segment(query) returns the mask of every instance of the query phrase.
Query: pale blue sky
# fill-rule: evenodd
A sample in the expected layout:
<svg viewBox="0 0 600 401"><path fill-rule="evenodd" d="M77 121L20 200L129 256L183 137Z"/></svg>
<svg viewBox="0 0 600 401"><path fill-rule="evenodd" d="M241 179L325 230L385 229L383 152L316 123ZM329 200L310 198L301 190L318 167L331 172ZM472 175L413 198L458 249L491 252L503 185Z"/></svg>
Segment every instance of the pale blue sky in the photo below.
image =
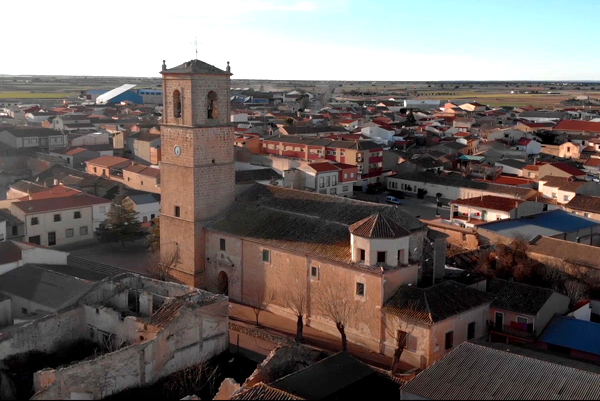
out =
<svg viewBox="0 0 600 401"><path fill-rule="evenodd" d="M35 74L157 76L164 58L169 67L194 58L194 37L199 37L199 59L222 68L230 61L235 78L278 79L405 80L600 80L600 57L599 0L410 0L218 0L197 0L141 1L123 0L52 2L45 0L28 1L26 7L14 0L3 6L2 21L4 36L0 59L0 74Z"/></svg>

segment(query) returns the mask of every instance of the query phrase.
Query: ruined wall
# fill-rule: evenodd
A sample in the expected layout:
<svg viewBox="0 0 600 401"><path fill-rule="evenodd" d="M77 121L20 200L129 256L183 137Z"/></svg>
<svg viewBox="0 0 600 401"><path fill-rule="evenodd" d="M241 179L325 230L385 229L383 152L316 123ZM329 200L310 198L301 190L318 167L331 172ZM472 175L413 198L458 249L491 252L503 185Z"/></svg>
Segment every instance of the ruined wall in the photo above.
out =
<svg viewBox="0 0 600 401"><path fill-rule="evenodd" d="M77 341L85 336L83 309L79 307L68 310L58 315L50 315L34 321L23 326L19 329L4 335L0 335L0 360L12 355L31 351L52 352L62 344Z"/></svg>

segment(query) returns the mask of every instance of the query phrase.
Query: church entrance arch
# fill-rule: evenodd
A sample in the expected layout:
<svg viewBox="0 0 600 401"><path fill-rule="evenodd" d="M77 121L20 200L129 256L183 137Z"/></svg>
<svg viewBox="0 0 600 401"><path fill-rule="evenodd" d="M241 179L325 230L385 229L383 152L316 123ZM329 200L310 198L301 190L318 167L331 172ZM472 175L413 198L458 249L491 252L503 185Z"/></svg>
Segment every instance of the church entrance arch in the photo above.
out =
<svg viewBox="0 0 600 401"><path fill-rule="evenodd" d="M228 275L223 271L221 271L218 276L218 289L219 293L226 295L228 295L229 287L229 282Z"/></svg>

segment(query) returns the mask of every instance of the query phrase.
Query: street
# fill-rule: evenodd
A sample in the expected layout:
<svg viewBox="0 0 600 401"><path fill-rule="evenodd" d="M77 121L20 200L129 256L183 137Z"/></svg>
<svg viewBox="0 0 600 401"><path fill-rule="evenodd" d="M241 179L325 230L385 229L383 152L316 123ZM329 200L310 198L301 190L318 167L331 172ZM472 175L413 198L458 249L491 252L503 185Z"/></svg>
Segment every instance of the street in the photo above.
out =
<svg viewBox="0 0 600 401"><path fill-rule="evenodd" d="M402 204L397 206L406 212L418 218L427 219L432 219L436 218L436 210L438 211L442 218L449 219L450 215L450 210L447 205L450 200L441 198L440 200L444 206L437 208L436 205L436 197L426 197L423 199L418 199L415 195L404 193L405 198L400 200ZM354 192L354 196L356 199L378 203L386 203L386 197L390 194L385 190L382 194L368 194L361 192Z"/></svg>

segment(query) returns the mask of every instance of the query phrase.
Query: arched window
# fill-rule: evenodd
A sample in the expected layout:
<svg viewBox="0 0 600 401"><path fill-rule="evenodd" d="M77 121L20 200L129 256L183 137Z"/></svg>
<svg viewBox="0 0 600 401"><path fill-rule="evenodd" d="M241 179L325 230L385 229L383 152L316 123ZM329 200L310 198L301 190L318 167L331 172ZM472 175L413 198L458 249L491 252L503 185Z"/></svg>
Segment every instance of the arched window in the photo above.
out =
<svg viewBox="0 0 600 401"><path fill-rule="evenodd" d="M180 118L181 116L182 109L181 96L180 92L176 89L173 93L173 105L174 117L176 118Z"/></svg>
<svg viewBox="0 0 600 401"><path fill-rule="evenodd" d="M213 91L212 91L208 93L207 100L207 118L210 119L216 119L218 118L217 101L217 94Z"/></svg>

